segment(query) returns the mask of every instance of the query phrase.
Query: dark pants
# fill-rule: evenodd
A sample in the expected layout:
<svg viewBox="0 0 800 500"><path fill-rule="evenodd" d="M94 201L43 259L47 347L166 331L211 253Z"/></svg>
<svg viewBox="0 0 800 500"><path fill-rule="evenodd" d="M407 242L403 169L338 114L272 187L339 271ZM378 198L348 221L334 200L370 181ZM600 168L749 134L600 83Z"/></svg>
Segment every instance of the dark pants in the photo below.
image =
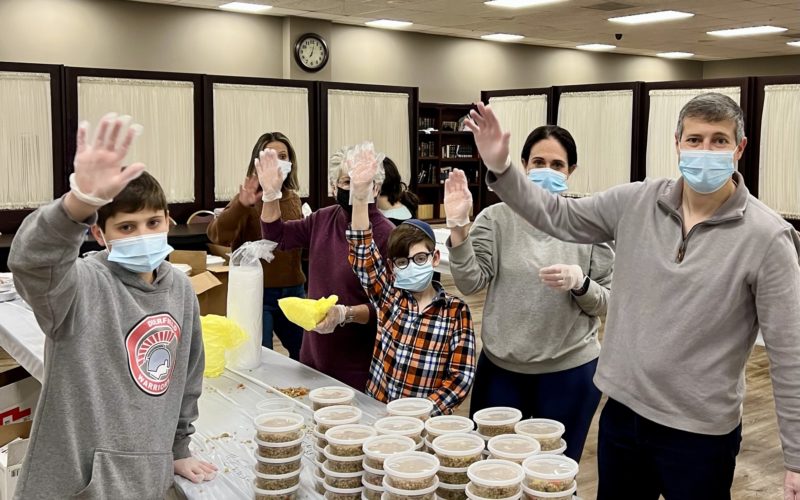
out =
<svg viewBox="0 0 800 500"><path fill-rule="evenodd" d="M287 297L305 297L305 291L302 285L292 287L278 288L264 288L263 307L263 327L262 346L273 349L273 330L293 360L298 360L303 338L303 329L288 320L278 306L278 300Z"/></svg>
<svg viewBox="0 0 800 500"><path fill-rule="evenodd" d="M523 412L523 418L546 418L556 420L564 424L566 429L563 439L567 442L566 456L579 462L590 425L602 395L592 381L597 365L597 359L578 367L558 372L534 375L512 372L499 367L490 361L486 354L480 353L471 399L470 415L481 409L494 406L511 406Z"/></svg>
<svg viewBox="0 0 800 500"><path fill-rule="evenodd" d="M609 399L601 414L600 422L598 452L599 483L598 500L617 500L627 498L642 500L657 500L661 494L667 500L729 500L736 459L741 444L741 424L727 435L712 435L698 434L663 426L640 416L619 402Z"/></svg>

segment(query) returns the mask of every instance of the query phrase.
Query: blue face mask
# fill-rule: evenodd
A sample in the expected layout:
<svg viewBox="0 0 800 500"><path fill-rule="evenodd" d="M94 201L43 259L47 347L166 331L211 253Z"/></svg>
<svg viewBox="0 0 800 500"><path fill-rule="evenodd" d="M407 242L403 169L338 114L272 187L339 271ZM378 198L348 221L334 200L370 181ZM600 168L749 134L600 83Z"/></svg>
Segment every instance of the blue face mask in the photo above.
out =
<svg viewBox="0 0 800 500"><path fill-rule="evenodd" d="M167 232L163 232L108 241L111 248L108 260L117 263L131 272L140 273L151 272L157 268L174 249L167 244Z"/></svg>
<svg viewBox="0 0 800 500"><path fill-rule="evenodd" d="M689 187L696 192L702 194L709 194L715 192L724 186L731 177L734 171L734 156L735 150L727 151L693 150L680 150L679 169Z"/></svg>
<svg viewBox="0 0 800 500"><path fill-rule="evenodd" d="M544 189L552 193L560 193L566 191L568 188L566 181L568 180L566 175L550 168L533 168L528 172L527 177L533 182Z"/></svg>
<svg viewBox="0 0 800 500"><path fill-rule="evenodd" d="M411 292L420 292L426 289L431 282L434 272L433 265L430 261L423 265L418 265L412 261L406 268L402 269L394 267L394 287L407 290Z"/></svg>

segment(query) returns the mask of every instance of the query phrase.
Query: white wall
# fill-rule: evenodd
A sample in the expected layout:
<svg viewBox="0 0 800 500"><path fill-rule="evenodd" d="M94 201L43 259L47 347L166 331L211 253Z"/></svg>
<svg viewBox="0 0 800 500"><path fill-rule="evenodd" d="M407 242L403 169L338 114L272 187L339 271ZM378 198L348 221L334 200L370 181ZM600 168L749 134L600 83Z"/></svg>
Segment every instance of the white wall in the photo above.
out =
<svg viewBox="0 0 800 500"><path fill-rule="evenodd" d="M795 56L786 56L714 61L705 62L703 68L703 79L754 76L800 75L800 55Z"/></svg>

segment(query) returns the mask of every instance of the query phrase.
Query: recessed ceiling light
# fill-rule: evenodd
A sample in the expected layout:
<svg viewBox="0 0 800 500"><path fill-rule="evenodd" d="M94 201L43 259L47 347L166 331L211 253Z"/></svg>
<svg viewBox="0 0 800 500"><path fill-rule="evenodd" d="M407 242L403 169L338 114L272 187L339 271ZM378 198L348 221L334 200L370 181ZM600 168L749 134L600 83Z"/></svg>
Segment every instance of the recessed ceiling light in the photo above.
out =
<svg viewBox="0 0 800 500"><path fill-rule="evenodd" d="M505 42L509 42L521 40L525 37L521 35L512 34L498 33L483 35L480 37L485 40Z"/></svg>
<svg viewBox="0 0 800 500"><path fill-rule="evenodd" d="M795 47L800 47L800 40L797 41L787 42L787 46L788 45Z"/></svg>
<svg viewBox="0 0 800 500"><path fill-rule="evenodd" d="M659 57L672 59L689 58L694 56L694 53L686 52L682 52L676 51L674 52L667 52L657 53L656 55Z"/></svg>
<svg viewBox="0 0 800 500"><path fill-rule="evenodd" d="M486 0L483 4L494 7L511 8L516 9L556 3L564 1L565 0Z"/></svg>
<svg viewBox="0 0 800 500"><path fill-rule="evenodd" d="M695 15L692 13L668 10L626 16L614 17L608 19L608 21L623 24L634 25L659 22L676 20L689 18Z"/></svg>
<svg viewBox="0 0 800 500"><path fill-rule="evenodd" d="M715 36L724 37L749 36L753 35L770 34L787 31L787 28L768 26L754 26L751 27L728 29L712 31L707 32L707 34Z"/></svg>
<svg viewBox="0 0 800 500"><path fill-rule="evenodd" d="M219 9L237 12L250 13L261 13L272 9L271 5L256 4L254 3L239 2L237 1L224 4L219 6Z"/></svg>
<svg viewBox="0 0 800 500"><path fill-rule="evenodd" d="M377 28L398 29L405 28L412 25L412 22L384 19L370 21L365 23L368 26Z"/></svg>
<svg viewBox="0 0 800 500"><path fill-rule="evenodd" d="M592 44L585 44L576 46L577 49L593 51L605 51L614 49L617 47L614 45L594 43Z"/></svg>

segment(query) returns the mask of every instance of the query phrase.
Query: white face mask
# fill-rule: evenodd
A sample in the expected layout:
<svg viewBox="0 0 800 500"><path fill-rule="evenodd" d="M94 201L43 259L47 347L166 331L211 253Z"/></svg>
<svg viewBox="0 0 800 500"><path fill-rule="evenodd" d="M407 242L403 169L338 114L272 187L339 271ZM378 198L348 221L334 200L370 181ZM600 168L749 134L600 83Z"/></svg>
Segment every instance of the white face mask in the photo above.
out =
<svg viewBox="0 0 800 500"><path fill-rule="evenodd" d="M166 232L124 238L107 241L101 230L101 235L109 251L108 261L117 263L131 272L140 273L151 272L157 268L174 249L168 243Z"/></svg>

